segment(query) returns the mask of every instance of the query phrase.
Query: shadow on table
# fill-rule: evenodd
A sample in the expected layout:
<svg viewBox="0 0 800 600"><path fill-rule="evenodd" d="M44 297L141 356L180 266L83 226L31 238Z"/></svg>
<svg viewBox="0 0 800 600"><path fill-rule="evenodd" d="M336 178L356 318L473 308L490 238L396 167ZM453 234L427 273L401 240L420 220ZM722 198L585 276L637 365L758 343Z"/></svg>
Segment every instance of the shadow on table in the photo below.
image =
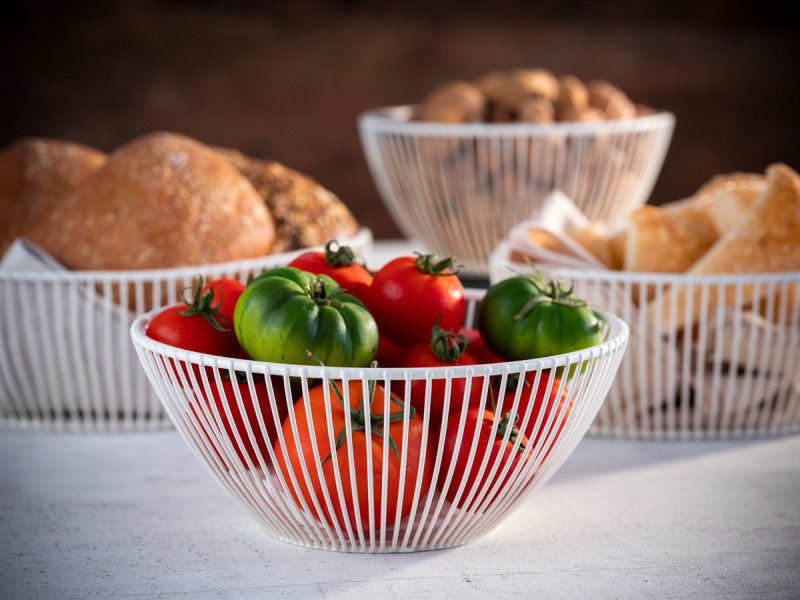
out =
<svg viewBox="0 0 800 600"><path fill-rule="evenodd" d="M675 462L718 454L744 451L771 444L789 444L800 438L797 434L780 436L733 440L685 441L654 441L611 439L588 437L584 438L554 475L548 485L587 476L595 476L599 474L651 466L662 463Z"/></svg>

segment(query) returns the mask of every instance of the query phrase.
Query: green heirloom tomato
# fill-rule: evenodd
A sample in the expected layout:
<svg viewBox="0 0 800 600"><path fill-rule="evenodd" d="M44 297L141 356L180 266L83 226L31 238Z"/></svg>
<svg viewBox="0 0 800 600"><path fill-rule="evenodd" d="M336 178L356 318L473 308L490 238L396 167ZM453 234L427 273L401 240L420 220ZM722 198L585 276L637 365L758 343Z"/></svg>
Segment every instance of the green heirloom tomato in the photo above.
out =
<svg viewBox="0 0 800 600"><path fill-rule="evenodd" d="M570 289L563 288L558 282L549 281L538 275L519 275L494 284L488 289L478 308L478 328L485 342L494 353L507 360L524 360L572 352L598 344L602 341L601 323L598 316L586 302L573 296Z"/></svg>
<svg viewBox="0 0 800 600"><path fill-rule="evenodd" d="M320 364L307 355L309 351L326 366L359 367L368 366L375 358L379 335L375 320L360 300L344 292L330 276L312 274L293 267L278 267L262 273L247 286L238 301L234 313L234 329L241 345L251 358L262 361L295 364Z"/></svg>

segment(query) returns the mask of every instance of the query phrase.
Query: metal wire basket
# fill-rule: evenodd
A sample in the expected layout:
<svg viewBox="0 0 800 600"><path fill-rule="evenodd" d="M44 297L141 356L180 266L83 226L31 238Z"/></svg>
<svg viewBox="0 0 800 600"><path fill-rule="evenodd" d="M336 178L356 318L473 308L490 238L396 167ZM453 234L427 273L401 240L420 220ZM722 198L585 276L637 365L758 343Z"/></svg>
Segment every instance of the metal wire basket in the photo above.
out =
<svg viewBox="0 0 800 600"><path fill-rule="evenodd" d="M0 426L27 429L86 431L147 430L172 426L139 364L130 341L129 328L135 316L153 308L178 302L181 290L193 286L198 277L209 278L229 277L245 281L249 275L286 263L302 250L247 260L182 268L135 271L0 271ZM364 227L355 237L340 241L352 247L362 258L367 259L372 250L372 232Z"/></svg>
<svg viewBox="0 0 800 600"><path fill-rule="evenodd" d="M488 257L497 244L514 225L530 217L547 195L557 189L573 200L589 219L612 223L647 200L663 164L676 122L673 114L665 112L630 119L593 122L448 124L414 121L417 106L398 106L371 110L359 116L358 125L365 156L378 192L397 225L408 238L419 240L440 256L457 256L472 275L488 274Z"/></svg>
<svg viewBox="0 0 800 600"><path fill-rule="evenodd" d="M524 499L548 480L578 444L597 413L612 382L625 349L629 329L620 319L605 314L605 341L584 351L529 361L446 368L342 368L301 366L229 359L179 350L146 337L149 314L136 319L130 332L142 365L175 427L216 481L273 537L305 546L353 552L406 552L459 545L476 539L494 527ZM518 435L495 418L483 438L467 425L470 411L517 414ZM430 412L438 384L443 384L444 417L440 427L431 426ZM415 380L426 386L423 415L413 413L408 391ZM483 292L469 290L467 322L473 322L476 306ZM499 434L499 441L516 459L508 460L488 450ZM531 383L508 394L515 375ZM538 392L555 400L538 406L532 400ZM358 426L370 405L371 427ZM370 403L371 384L381 396ZM467 403L477 389L479 401ZM226 379L238 385L225 387Z"/></svg>
<svg viewBox="0 0 800 600"><path fill-rule="evenodd" d="M631 327L630 347L607 399L590 429L590 435L648 439L717 439L767 436L800 432L800 272L703 276L572 269L546 269L546 275L573 283L576 295L623 318ZM492 257L492 282L527 270L528 266L508 262L502 250Z"/></svg>

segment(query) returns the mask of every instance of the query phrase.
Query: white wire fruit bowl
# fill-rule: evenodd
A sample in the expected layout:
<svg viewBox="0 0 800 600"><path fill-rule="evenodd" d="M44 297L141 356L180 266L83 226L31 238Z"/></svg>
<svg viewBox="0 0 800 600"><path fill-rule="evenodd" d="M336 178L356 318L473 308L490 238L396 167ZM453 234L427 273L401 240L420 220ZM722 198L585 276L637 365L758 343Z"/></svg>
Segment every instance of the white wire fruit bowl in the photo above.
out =
<svg viewBox="0 0 800 600"><path fill-rule="evenodd" d="M394 221L407 238L419 240L439 256L456 256L471 275L487 275L488 259L497 244L514 225L529 218L549 193L558 190L574 201L589 219L613 223L647 200L662 167L675 125L675 116L667 111L629 119L591 122L525 123L434 123L415 120L417 105L384 107L365 112L357 119L362 147L377 190Z"/></svg>
<svg viewBox="0 0 800 600"><path fill-rule="evenodd" d="M717 439L775 436L800 432L800 272L704 275L645 273L560 268L543 270L549 276L573 283L574 293L594 305L618 315L631 326L630 347L605 402L588 432L596 436L662 440ZM493 257L490 279L494 282L529 269L524 265L508 262L501 247Z"/></svg>
<svg viewBox="0 0 800 600"><path fill-rule="evenodd" d="M178 303L182 289L193 286L199 275L206 280L225 277L246 281L248 276L276 266L283 266L304 249L240 261L178 268L131 271L22 271L0 270L0 427L26 429L87 432L168 429L171 424L139 364L130 340L129 329L135 317L154 307ZM340 240L365 260L371 255L373 239L370 229L363 228L353 237Z"/></svg>
<svg viewBox="0 0 800 600"><path fill-rule="evenodd" d="M604 400L625 350L628 334L627 324L612 315L604 315L604 342L582 351L534 360L447 368L350 368L291 365L225 358L181 350L150 339L145 333L153 313L139 317L131 326L131 337L145 371L174 426L217 482L274 538L306 546L352 552L407 552L461 545L484 535L552 476L582 438ZM464 426L468 409L464 402L474 388L480 391L480 411L494 407L497 414L513 411L519 430L529 434L527 444L508 427L499 439L513 446L514 463L479 449L487 447ZM413 415L406 389L417 379L426 382L425 408L430 406L433 384L445 383L445 415L440 428L432 427L427 413ZM372 381L384 400L372 405L373 425L392 435L376 434L375 429L358 430L357 416L347 412L335 417L334 383L342 393L343 406L356 407ZM556 395L548 410L534 408L531 401L523 411L523 391L504 395L515 374L529 379L533 389ZM483 292L468 289L467 322L474 322L475 308ZM459 472L446 457L460 453L469 466ZM455 440L454 453L446 454L443 431L454 430L446 439ZM471 467L476 470L473 483L458 475ZM237 386L225 389L224 380L238 375ZM468 384L463 392L452 392L458 381ZM549 375L572 372L572 377L556 378ZM496 419L491 427L493 436L501 426ZM400 403L385 401L395 392ZM487 391L497 385L497 396ZM340 440L343 449L332 450Z"/></svg>

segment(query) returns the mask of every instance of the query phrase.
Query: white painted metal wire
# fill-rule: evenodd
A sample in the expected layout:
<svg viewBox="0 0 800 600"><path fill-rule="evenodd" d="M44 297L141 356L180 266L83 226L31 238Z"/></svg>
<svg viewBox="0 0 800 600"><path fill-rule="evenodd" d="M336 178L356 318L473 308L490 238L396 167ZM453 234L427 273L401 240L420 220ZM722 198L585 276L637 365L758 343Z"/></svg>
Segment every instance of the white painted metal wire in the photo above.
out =
<svg viewBox="0 0 800 600"><path fill-rule="evenodd" d="M621 317L631 328L630 347L607 399L590 430L591 435L651 439L719 439L777 435L800 432L800 272L744 275L692 276L687 275L567 269L551 269L546 274L574 283L575 294ZM492 281L526 270L522 265L511 267L504 259L492 257Z"/></svg>
<svg viewBox="0 0 800 600"><path fill-rule="evenodd" d="M489 254L513 226L530 217L550 192L560 189L592 220L616 221L647 200L663 164L675 124L674 115L666 112L632 119L586 123L563 122L546 124L492 123L449 124L414 121L415 106L399 106L370 111L359 116L358 124L364 153L379 194L398 227L410 238L419 240L440 256L457 256L471 273L487 274Z"/></svg>
<svg viewBox="0 0 800 600"><path fill-rule="evenodd" d="M145 337L149 314L135 320L130 332L139 358L170 419L211 475L270 535L289 542L319 548L356 552L405 552L453 546L474 540L492 529L529 494L545 483L565 460L583 436L603 402L625 350L629 328L620 320L608 314L604 342L584 351L537 360L450 368L335 368L288 365L228 359L178 350ZM477 385L481 391L481 408L491 408L490 381L499 384L497 413L519 412L518 426L522 430L530 423L539 434L523 448L520 460L512 467L488 455L475 454L479 444L464 433L463 421L457 421L457 444L469 453L469 462L480 461L479 472L489 475L484 482L471 486L455 475L443 452L440 430L431 426L427 416L422 417L422 441L416 446L411 435L409 394L398 387L415 380L426 381L425 407L431 402L431 385L438 380L446 381L447 420L464 419L469 388ZM394 438L400 459L398 474L411 469L410 448L420 447L433 484L426 490L421 475L403 490L404 478L395 491L389 480L389 460L394 460L387 436L368 435L376 449L355 444L351 417L345 417L345 454L327 456L338 435L330 408L320 412L310 421L328 445L300 444L301 420L292 408L292 389L298 406L310 411L316 384L331 403L330 384L335 381L346 391L350 382L359 382L364 390L372 380L387 392L400 391L403 418ZM531 408L519 411L521 392L502 400L509 376L516 373L532 377L533 389L547 385L547 391L566 395L563 404L547 413ZM246 392L220 393L223 377L237 373L246 381ZM306 449L303 463L279 463L279 455L299 446ZM472 322L482 292L470 290L467 322ZM465 377L470 384L462 397L452 392L452 382ZM385 403L378 423L387 431L389 403ZM225 427L238 415L245 415L251 413L238 428ZM404 491L408 493L406 511L394 507ZM347 480L359 480L366 488L361 497ZM371 508L368 518L359 517L359 500ZM543 378L555 372L575 372L572 378ZM372 467L382 474L376 479L361 476ZM302 494L317 481L321 487L314 493ZM323 470L327 460L336 462L332 470ZM355 464L367 464L366 470L358 471ZM220 403L207 400L222 397ZM452 502L445 498L450 489Z"/></svg>
<svg viewBox="0 0 800 600"><path fill-rule="evenodd" d="M230 277L245 281L250 274L257 274L270 267L283 265L300 251L241 261L183 268L137 271L88 272L84 271L34 272L0 270L0 426L30 429L89 431L147 430L171 427L170 422L139 364L131 343L129 330L135 316L153 308L178 303L181 290L193 285L199 275L207 278ZM356 237L343 240L366 260L372 248L372 233L365 228Z"/></svg>

